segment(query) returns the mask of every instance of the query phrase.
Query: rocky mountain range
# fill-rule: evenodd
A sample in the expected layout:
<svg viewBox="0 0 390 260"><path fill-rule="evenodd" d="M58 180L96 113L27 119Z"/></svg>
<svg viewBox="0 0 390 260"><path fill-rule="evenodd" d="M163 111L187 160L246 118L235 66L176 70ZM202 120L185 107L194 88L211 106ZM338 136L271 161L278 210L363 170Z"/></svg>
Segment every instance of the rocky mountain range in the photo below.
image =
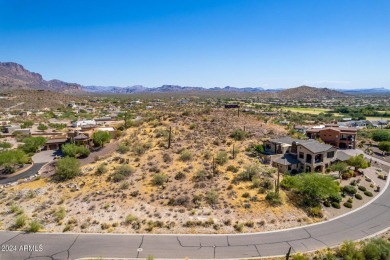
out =
<svg viewBox="0 0 390 260"><path fill-rule="evenodd" d="M301 87L292 88L283 90L279 92L273 93L274 96L280 98L298 99L307 98L325 98L323 97L330 98L345 97L349 95L344 93L343 93L333 90L326 88L318 88L307 86L299 86Z"/></svg>
<svg viewBox="0 0 390 260"><path fill-rule="evenodd" d="M69 83L61 81L56 79L47 81L43 79L42 75L25 69L22 65L12 62L0 62L0 89L4 90L27 89L36 89L49 90L64 93L74 93L83 91L81 85L74 83Z"/></svg>
<svg viewBox="0 0 390 260"><path fill-rule="evenodd" d="M159 93L172 92L195 91L214 91L237 92L261 92L265 91L264 89L259 87L257 88L240 88L228 86L222 88L216 87L212 88L194 87L187 86L169 85L164 85L160 87L152 88L145 87L141 85L135 85L135 86L120 88L122 87L109 86L111 87L99 86L83 86L82 89L88 92L103 93L129 94L136 93Z"/></svg>

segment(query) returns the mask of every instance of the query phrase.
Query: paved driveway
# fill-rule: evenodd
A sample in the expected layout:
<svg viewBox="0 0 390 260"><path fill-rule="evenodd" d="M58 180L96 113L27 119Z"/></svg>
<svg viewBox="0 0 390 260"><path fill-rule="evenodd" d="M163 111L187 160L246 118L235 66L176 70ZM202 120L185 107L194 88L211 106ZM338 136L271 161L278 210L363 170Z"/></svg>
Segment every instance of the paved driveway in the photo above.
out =
<svg viewBox="0 0 390 260"><path fill-rule="evenodd" d="M38 172L45 163L35 163L30 169L22 173L12 177L0 180L0 184L6 184L18 181L19 180L25 178L27 178L38 173Z"/></svg>
<svg viewBox="0 0 390 260"><path fill-rule="evenodd" d="M42 151L33 155L32 160L34 161L34 165L28 170L22 173L12 177L0 180L0 184L6 184L10 183L15 182L21 179L27 178L38 173L38 172L42 167L44 165L49 162L53 160L54 156L59 155L60 155L60 151L55 151L51 150L49 151Z"/></svg>
<svg viewBox="0 0 390 260"><path fill-rule="evenodd" d="M33 155L32 158L32 159L34 162L35 163L45 163L49 162L53 160L54 156L59 155L60 155L60 151L56 150L48 150L46 151L42 151Z"/></svg>

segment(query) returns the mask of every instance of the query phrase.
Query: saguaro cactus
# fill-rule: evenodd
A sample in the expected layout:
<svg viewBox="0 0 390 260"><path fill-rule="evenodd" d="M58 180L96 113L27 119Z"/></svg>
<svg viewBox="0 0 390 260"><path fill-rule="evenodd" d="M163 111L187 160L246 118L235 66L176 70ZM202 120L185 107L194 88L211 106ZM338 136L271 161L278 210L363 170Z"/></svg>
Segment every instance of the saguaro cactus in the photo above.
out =
<svg viewBox="0 0 390 260"><path fill-rule="evenodd" d="M172 130L170 126L169 130L168 139L168 150L171 146L171 142Z"/></svg>

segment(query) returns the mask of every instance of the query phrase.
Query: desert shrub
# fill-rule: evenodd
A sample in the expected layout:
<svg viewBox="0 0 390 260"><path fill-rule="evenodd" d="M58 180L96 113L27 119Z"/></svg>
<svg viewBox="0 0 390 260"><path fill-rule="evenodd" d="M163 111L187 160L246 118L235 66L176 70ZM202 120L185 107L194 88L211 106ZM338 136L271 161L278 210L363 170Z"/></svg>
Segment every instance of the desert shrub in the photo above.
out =
<svg viewBox="0 0 390 260"><path fill-rule="evenodd" d="M58 222L64 219L66 215L66 212L64 207L61 207L57 209L54 213L55 220Z"/></svg>
<svg viewBox="0 0 390 260"><path fill-rule="evenodd" d="M355 187L350 185L346 185L348 186L345 186L341 189L348 194L352 194L350 195L356 194L357 191Z"/></svg>
<svg viewBox="0 0 390 260"><path fill-rule="evenodd" d="M107 169L106 165L102 163L102 164L99 165L96 170L96 173L99 175L106 173L108 169Z"/></svg>
<svg viewBox="0 0 390 260"><path fill-rule="evenodd" d="M111 138L111 136L109 132L105 131L99 131L101 130L94 132L92 136L92 140L94 144L95 147L100 147L104 146L104 144L109 142Z"/></svg>
<svg viewBox="0 0 390 260"><path fill-rule="evenodd" d="M240 129L237 129L233 131L230 135L230 137L237 141L241 141L245 139L248 135L246 132Z"/></svg>
<svg viewBox="0 0 390 260"><path fill-rule="evenodd" d="M46 143L47 139L43 137L27 137L23 139L23 143L24 143L21 147L22 150L27 153L33 153L38 152L45 143Z"/></svg>
<svg viewBox="0 0 390 260"><path fill-rule="evenodd" d="M230 226L231 225L231 221L232 220L228 219L223 222L225 224L223 225Z"/></svg>
<svg viewBox="0 0 390 260"><path fill-rule="evenodd" d="M268 190L274 189L273 188L274 186L272 180L270 179L263 179L263 180L260 184L260 186Z"/></svg>
<svg viewBox="0 0 390 260"><path fill-rule="evenodd" d="M347 203L346 201L343 205L348 208L352 208L352 203L351 203L347 201Z"/></svg>
<svg viewBox="0 0 390 260"><path fill-rule="evenodd" d="M137 143L133 145L131 149L131 151L135 154L139 156L143 155L146 151L147 149L141 144Z"/></svg>
<svg viewBox="0 0 390 260"><path fill-rule="evenodd" d="M184 196L180 196L175 199L172 204L174 206L187 206L190 202L190 197L186 195Z"/></svg>
<svg viewBox="0 0 390 260"><path fill-rule="evenodd" d="M247 198L251 195L247 192L246 192L242 194L243 199L244 198Z"/></svg>
<svg viewBox="0 0 390 260"><path fill-rule="evenodd" d="M340 194L333 194L333 195L328 197L329 201L334 202L341 202L342 200L342 198Z"/></svg>
<svg viewBox="0 0 390 260"><path fill-rule="evenodd" d="M196 123L192 123L191 125L190 123L189 129L193 130L193 129L197 128L197 124Z"/></svg>
<svg viewBox="0 0 390 260"><path fill-rule="evenodd" d="M34 220L30 222L29 225L28 229L25 231L30 232L38 232L42 227L41 223L39 221L35 220Z"/></svg>
<svg viewBox="0 0 390 260"><path fill-rule="evenodd" d="M306 173L293 176L285 176L282 182L284 182L297 194L302 198L302 203L307 206L317 206L320 202L329 198L333 196L337 196L339 192L339 187L337 182L333 178L329 176L312 173Z"/></svg>
<svg viewBox="0 0 390 260"><path fill-rule="evenodd" d="M12 144L8 142L0 142L0 148L7 149L12 147Z"/></svg>
<svg viewBox="0 0 390 260"><path fill-rule="evenodd" d="M260 145L254 145L253 148L256 152L261 154L262 153L264 152L264 146L259 144Z"/></svg>
<svg viewBox="0 0 390 260"><path fill-rule="evenodd" d="M306 256L299 252L295 254L294 253L293 258L295 260L310 260L310 258Z"/></svg>
<svg viewBox="0 0 390 260"><path fill-rule="evenodd" d="M282 205L283 202L279 194L280 193L274 192L269 192L266 196L266 198L265 198L268 203L272 206L277 206Z"/></svg>
<svg viewBox="0 0 390 260"><path fill-rule="evenodd" d="M188 116L192 113L188 110L184 110L186 111L182 112L182 115L184 116Z"/></svg>
<svg viewBox="0 0 390 260"><path fill-rule="evenodd" d="M358 186L358 188L359 190L364 192L365 191L367 190L366 187L362 186Z"/></svg>
<svg viewBox="0 0 390 260"><path fill-rule="evenodd" d="M124 190L129 188L130 185L129 182L125 181L127 182L123 182L120 186L120 189Z"/></svg>
<svg viewBox="0 0 390 260"><path fill-rule="evenodd" d="M27 220L27 216L23 214L22 214L18 216L15 221L14 227L16 228L20 228L24 226L25 226Z"/></svg>
<svg viewBox="0 0 390 260"><path fill-rule="evenodd" d="M90 150L84 146L78 146L74 144L67 144L63 146L62 147L61 149L64 155L64 156L75 157L75 158L81 156L87 156L90 154Z"/></svg>
<svg viewBox="0 0 390 260"><path fill-rule="evenodd" d="M101 229L104 230L109 228L111 226L107 223L102 223L101 225Z"/></svg>
<svg viewBox="0 0 390 260"><path fill-rule="evenodd" d="M153 177L152 181L153 185L160 186L161 186L168 181L168 176L166 174L160 173L156 173L158 174L154 174Z"/></svg>
<svg viewBox="0 0 390 260"><path fill-rule="evenodd" d="M207 192L205 196L206 202L210 204L210 205L214 205L218 203L219 196L217 192L218 191L212 190L208 192Z"/></svg>
<svg viewBox="0 0 390 260"><path fill-rule="evenodd" d="M12 203L9 208L11 212L17 214L15 215L20 215L24 213L24 210L22 209L17 205L13 203Z"/></svg>
<svg viewBox="0 0 390 260"><path fill-rule="evenodd" d="M385 141L390 141L390 131L381 129L379 130L375 130L372 134L372 136L373 140L378 142Z"/></svg>
<svg viewBox="0 0 390 260"><path fill-rule="evenodd" d="M118 182L123 181L126 177L123 175L118 173L115 173L111 176L111 180L114 182Z"/></svg>
<svg viewBox="0 0 390 260"><path fill-rule="evenodd" d="M60 181L71 179L77 176L80 172L80 162L78 159L70 157L66 157L57 161L56 165L55 174L55 178Z"/></svg>
<svg viewBox="0 0 390 260"><path fill-rule="evenodd" d="M181 172L179 172L175 175L174 179L179 180L185 179L186 175L184 173L180 171Z"/></svg>
<svg viewBox="0 0 390 260"><path fill-rule="evenodd" d="M251 187L254 188L259 188L261 186L261 182L260 178L256 177L253 177L252 179L252 183Z"/></svg>
<svg viewBox="0 0 390 260"><path fill-rule="evenodd" d="M218 153L216 157L215 162L220 165L224 165L228 160L228 156L226 151L222 151L218 152Z"/></svg>
<svg viewBox="0 0 390 260"><path fill-rule="evenodd" d="M29 158L23 150L18 149L16 150L12 150L4 151L0 152L0 165L15 164L24 164L28 162L29 160Z"/></svg>
<svg viewBox="0 0 390 260"><path fill-rule="evenodd" d="M192 202L196 205L200 205L202 199L202 195L194 195L192 199Z"/></svg>
<svg viewBox="0 0 390 260"><path fill-rule="evenodd" d="M126 216L125 220L125 224L129 225L130 224L131 224L135 221L137 221L137 217L134 216L129 214L129 215Z"/></svg>
<svg viewBox="0 0 390 260"><path fill-rule="evenodd" d="M380 260L389 259L390 257L390 243L382 238L375 238L377 239L373 239L363 246L362 251L362 252L365 257L365 259L376 259Z"/></svg>
<svg viewBox="0 0 390 260"><path fill-rule="evenodd" d="M72 229L72 225L68 224L66 224L63 230L63 232L67 232L71 230Z"/></svg>
<svg viewBox="0 0 390 260"><path fill-rule="evenodd" d="M254 226L254 222L252 221L248 221L244 223L245 226L251 228L255 227Z"/></svg>
<svg viewBox="0 0 390 260"><path fill-rule="evenodd" d="M167 163L172 161L172 159L169 154L165 153L164 153L162 157L164 162Z"/></svg>
<svg viewBox="0 0 390 260"><path fill-rule="evenodd" d="M372 192L368 191L365 191L364 194L369 197L373 197L373 196Z"/></svg>
<svg viewBox="0 0 390 260"><path fill-rule="evenodd" d="M331 205L331 203L327 200L323 202L323 205L326 207L330 207Z"/></svg>
<svg viewBox="0 0 390 260"><path fill-rule="evenodd" d="M233 165L229 165L227 168L227 171L230 171L234 173L238 172L238 168Z"/></svg>
<svg viewBox="0 0 390 260"><path fill-rule="evenodd" d="M256 164L249 164L251 165L246 165L243 172L236 176L234 180L237 181L252 181L252 178L255 176L259 175L261 171L260 167Z"/></svg>
<svg viewBox="0 0 390 260"><path fill-rule="evenodd" d="M332 207L339 209L340 209L340 203L335 201L331 203Z"/></svg>
<svg viewBox="0 0 390 260"><path fill-rule="evenodd" d="M352 241L345 241L341 246L338 251L337 254L338 257L341 257L341 259L362 260L365 258L356 246Z"/></svg>
<svg viewBox="0 0 390 260"><path fill-rule="evenodd" d="M134 173L135 169L128 165L121 165L117 167L115 171L116 174L120 174L126 177L127 177Z"/></svg>
<svg viewBox="0 0 390 260"><path fill-rule="evenodd" d="M350 171L345 171L346 172L343 172L341 177L343 177L341 178L345 180L348 179L353 176L353 173Z"/></svg>
<svg viewBox="0 0 390 260"><path fill-rule="evenodd" d="M308 215L314 217L322 218L323 216L323 214L321 206L314 206L316 207L312 207L308 209Z"/></svg>
<svg viewBox="0 0 390 260"><path fill-rule="evenodd" d="M180 153L180 157L179 157L181 161L190 161L192 158L192 153L188 150L184 150Z"/></svg>
<svg viewBox="0 0 390 260"><path fill-rule="evenodd" d="M128 152L130 150L129 146L128 146L124 143L120 143L117 150L120 154L124 154Z"/></svg>
<svg viewBox="0 0 390 260"><path fill-rule="evenodd" d="M199 170L198 172L194 174L193 179L195 181L201 181L206 179L207 175L206 171L204 170Z"/></svg>
<svg viewBox="0 0 390 260"><path fill-rule="evenodd" d="M362 200L362 196L359 194L355 194L355 198L359 200Z"/></svg>
<svg viewBox="0 0 390 260"><path fill-rule="evenodd" d="M208 160L212 157L212 153L209 151L205 151L203 155L204 159Z"/></svg>
<svg viewBox="0 0 390 260"><path fill-rule="evenodd" d="M242 223L238 223L234 225L234 229L238 232L242 232L244 227L244 224Z"/></svg>

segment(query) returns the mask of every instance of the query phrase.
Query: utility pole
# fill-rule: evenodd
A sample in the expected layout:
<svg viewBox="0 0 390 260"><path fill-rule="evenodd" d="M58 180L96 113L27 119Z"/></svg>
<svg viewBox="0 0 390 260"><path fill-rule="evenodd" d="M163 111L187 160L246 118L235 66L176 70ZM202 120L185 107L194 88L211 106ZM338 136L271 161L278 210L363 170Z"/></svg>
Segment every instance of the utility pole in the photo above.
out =
<svg viewBox="0 0 390 260"><path fill-rule="evenodd" d="M235 147L233 143L232 156L233 154L233 159L235 159Z"/></svg>

